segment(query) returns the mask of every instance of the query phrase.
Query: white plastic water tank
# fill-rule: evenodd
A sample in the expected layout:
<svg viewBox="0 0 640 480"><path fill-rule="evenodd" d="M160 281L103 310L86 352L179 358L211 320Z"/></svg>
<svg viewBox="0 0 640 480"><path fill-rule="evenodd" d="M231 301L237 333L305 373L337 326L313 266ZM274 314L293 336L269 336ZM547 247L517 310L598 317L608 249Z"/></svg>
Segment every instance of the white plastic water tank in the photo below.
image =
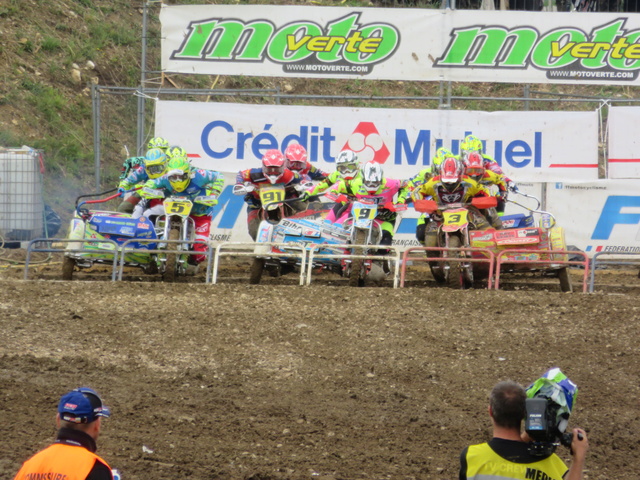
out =
<svg viewBox="0 0 640 480"><path fill-rule="evenodd" d="M42 163L41 152L26 146L19 148L6 148L0 147L0 233L5 241L25 241L43 236L43 212L44 208L42 193Z"/></svg>

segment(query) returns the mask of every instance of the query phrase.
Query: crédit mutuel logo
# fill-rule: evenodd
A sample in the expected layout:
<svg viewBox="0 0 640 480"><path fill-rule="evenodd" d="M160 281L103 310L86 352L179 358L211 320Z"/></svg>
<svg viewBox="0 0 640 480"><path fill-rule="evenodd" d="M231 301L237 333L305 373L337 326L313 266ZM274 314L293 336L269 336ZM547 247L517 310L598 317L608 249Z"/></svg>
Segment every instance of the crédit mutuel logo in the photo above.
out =
<svg viewBox="0 0 640 480"><path fill-rule="evenodd" d="M633 81L637 78L640 67L640 30L627 30L623 28L628 18L619 18L611 22L595 27L588 33L575 27L561 27L542 33L530 26L522 26L509 29L501 26L472 26L453 29L450 34L451 40L443 54L433 62L435 67L460 68L525 69L531 67L545 71L548 79L589 80L602 80L612 79Z"/></svg>
<svg viewBox="0 0 640 480"><path fill-rule="evenodd" d="M374 65L385 60L395 52L400 42L400 31L392 25L382 23L358 24L361 13L355 12L322 25L306 20L291 22L278 28L269 20L261 19L244 22L236 19L215 18L190 22L185 37L180 47L171 54L171 60L180 60L212 62L272 62L282 64L284 73L370 74Z"/></svg>

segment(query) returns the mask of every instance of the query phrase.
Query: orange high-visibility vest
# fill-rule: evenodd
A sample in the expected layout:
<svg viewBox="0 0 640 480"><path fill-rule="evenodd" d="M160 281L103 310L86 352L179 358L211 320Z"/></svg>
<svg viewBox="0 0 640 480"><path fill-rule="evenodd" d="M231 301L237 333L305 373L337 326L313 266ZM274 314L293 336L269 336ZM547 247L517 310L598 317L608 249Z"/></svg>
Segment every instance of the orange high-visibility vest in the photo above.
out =
<svg viewBox="0 0 640 480"><path fill-rule="evenodd" d="M52 445L36 454L25 462L15 478L15 480L85 480L93 467L96 461L98 461L108 466L105 461L95 454L83 447L60 443Z"/></svg>

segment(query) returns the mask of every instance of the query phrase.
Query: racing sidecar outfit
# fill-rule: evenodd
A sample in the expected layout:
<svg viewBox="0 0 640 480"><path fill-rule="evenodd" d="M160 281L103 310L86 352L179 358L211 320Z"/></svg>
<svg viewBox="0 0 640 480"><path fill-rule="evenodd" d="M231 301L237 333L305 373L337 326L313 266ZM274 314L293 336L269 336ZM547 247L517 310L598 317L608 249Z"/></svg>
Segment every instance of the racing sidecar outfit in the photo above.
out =
<svg viewBox="0 0 640 480"><path fill-rule="evenodd" d="M239 171L236 177L236 185L253 185L255 189L244 196L244 200L247 204L247 215L248 231L252 239L256 239L258 229L261 219L262 206L259 193L260 185L272 185L271 181L264 175L262 168L258 167ZM285 199L294 199L299 197L299 193L294 187L301 183L303 178L297 173L285 168L285 169L278 183L285 185ZM293 211L304 211L308 205L304 202L297 202L288 202L287 205Z"/></svg>
<svg viewBox="0 0 640 480"><path fill-rule="evenodd" d="M167 175L147 181L145 187L164 190L166 198L173 195L187 198L193 201L197 196L207 196L220 195L224 185L224 177L220 172L202 169L193 169L188 186L181 192L176 191L172 186ZM212 216L215 206L209 206L194 202L190 216L193 220L195 224L196 239L206 243L194 243L193 250L200 252L206 252L207 248L206 242L209 238ZM198 264L204 261L206 257L204 254L195 254L189 261Z"/></svg>

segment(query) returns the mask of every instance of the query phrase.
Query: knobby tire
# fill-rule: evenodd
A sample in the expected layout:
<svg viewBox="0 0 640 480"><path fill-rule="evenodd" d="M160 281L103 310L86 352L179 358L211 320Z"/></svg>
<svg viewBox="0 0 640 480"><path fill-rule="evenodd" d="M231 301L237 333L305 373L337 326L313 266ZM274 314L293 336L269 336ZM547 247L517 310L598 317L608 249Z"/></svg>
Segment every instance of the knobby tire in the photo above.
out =
<svg viewBox="0 0 640 480"><path fill-rule="evenodd" d="M175 282L176 278L177 262L177 258L178 254L174 253L166 253L165 270L163 276L163 280L167 282ZM180 240L180 230L177 228L172 228L169 232L169 236L168 240ZM175 243L167 243L167 249L172 250L176 249L180 246Z"/></svg>

